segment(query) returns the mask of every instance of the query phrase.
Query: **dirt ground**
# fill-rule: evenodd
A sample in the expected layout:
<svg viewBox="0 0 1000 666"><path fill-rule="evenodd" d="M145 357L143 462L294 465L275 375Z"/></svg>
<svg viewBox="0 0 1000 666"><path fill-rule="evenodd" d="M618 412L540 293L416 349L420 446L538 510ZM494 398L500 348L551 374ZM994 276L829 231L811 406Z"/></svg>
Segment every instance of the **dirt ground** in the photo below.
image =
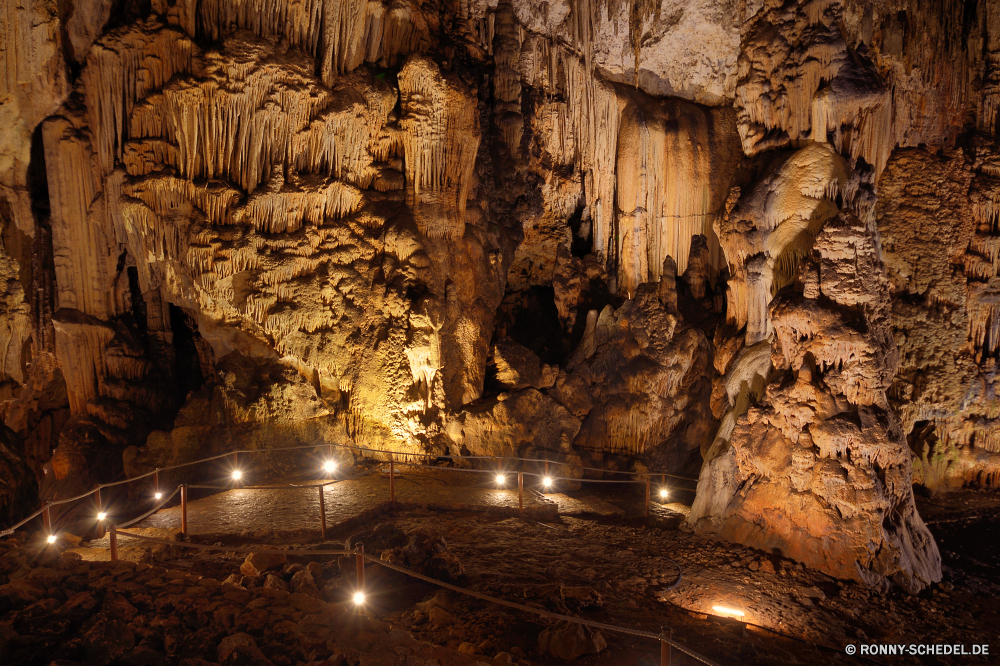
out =
<svg viewBox="0 0 1000 666"><path fill-rule="evenodd" d="M329 534L328 547L337 547L378 525L391 524L407 534L424 532L440 536L465 569L457 584L471 590L545 610L657 633L669 627L674 639L722 664L882 663L933 664L1000 663L1000 492L966 491L918 500L919 508L938 541L944 561L944 580L915 597L896 589L882 594L849 581L838 581L780 557L693 535L683 528L683 506L660 507L648 521L642 516L642 490L608 485L569 497L551 497L562 513L520 517L512 513L406 506L383 512L361 525L345 525ZM375 618L433 644L494 658L499 652L512 654L516 662L537 665L566 663L539 650L539 637L554 621L434 587L374 565L368 565L369 613ZM647 639L602 630L607 648L575 659L582 666L652 666L659 663L659 645ZM875 657L845 654L847 645L893 644L988 644L993 656ZM153 554L162 564L221 579L238 571L244 556L169 548ZM307 548L321 547L317 540L290 542L288 535L256 533L252 542ZM745 611L746 624L714 616L711 606L719 604ZM330 601L348 601L349 586L324 592ZM427 612L432 605L447 611L448 621L432 621ZM675 652L674 665L699 663ZM587 507L604 507L589 514Z"/></svg>
<svg viewBox="0 0 1000 666"><path fill-rule="evenodd" d="M550 609L566 608L598 621L657 632L662 627L672 627L674 638L725 664L836 663L1000 663L1000 494L962 492L925 501L921 507L943 551L944 581L915 597L897 590L884 594L804 569L801 565L757 551L705 539L680 530L570 517L544 523L513 518L419 512L393 518L404 530L435 528L443 533L450 548L465 564L467 586L502 598L528 600ZM399 609L388 616L422 638L443 644L461 640L521 651L537 663L558 663L538 655L537 636L546 623L453 594L449 600L457 616L469 619L459 628L435 630L413 622L413 612ZM845 646L874 643L990 645L995 657L863 658L845 654ZM657 648L648 641L607 633L608 650L578 659L577 663L596 666L657 664ZM577 609L559 599L560 586L591 586L601 595L601 604ZM746 626L705 615L716 603L746 611Z"/></svg>

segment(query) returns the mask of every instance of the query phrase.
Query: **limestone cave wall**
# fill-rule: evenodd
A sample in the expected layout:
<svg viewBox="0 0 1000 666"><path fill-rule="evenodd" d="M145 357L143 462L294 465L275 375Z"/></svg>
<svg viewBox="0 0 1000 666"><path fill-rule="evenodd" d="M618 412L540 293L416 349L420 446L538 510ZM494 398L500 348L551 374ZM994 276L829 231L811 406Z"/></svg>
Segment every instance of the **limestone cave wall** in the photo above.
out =
<svg viewBox="0 0 1000 666"><path fill-rule="evenodd" d="M968 485L995 486L1000 478L1000 407L993 389L1000 346L998 94L999 3L901 0L459 0L153 0L0 0L0 275L0 404L12 490L0 493L0 519L15 517L41 498L67 497L104 481L227 450L332 443L392 451L548 457L579 477L584 466L644 472L651 468L700 476L690 527L784 554L841 577L916 590L941 577L938 551L914 507L913 484L934 491Z"/></svg>

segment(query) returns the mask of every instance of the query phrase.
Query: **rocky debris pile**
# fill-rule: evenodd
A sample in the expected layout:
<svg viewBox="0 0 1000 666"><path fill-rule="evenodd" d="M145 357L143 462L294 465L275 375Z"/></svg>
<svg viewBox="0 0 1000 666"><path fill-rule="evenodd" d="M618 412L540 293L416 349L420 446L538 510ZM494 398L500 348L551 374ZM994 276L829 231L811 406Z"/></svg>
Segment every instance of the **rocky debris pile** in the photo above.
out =
<svg viewBox="0 0 1000 666"><path fill-rule="evenodd" d="M357 577L357 561L354 555L341 556L325 564L315 561L304 563L292 562L283 554L268 550L260 550L249 554L236 571L222 581L248 589L264 588L305 595L331 602L347 602L355 590ZM382 560L443 581L458 582L464 574L464 568L458 557L449 551L443 537L425 530L416 530L408 535L391 523L383 523L350 538L347 545L353 548L358 544L364 544L366 553ZM401 584L407 581L405 575L369 563L366 567L366 579L371 580L390 579Z"/></svg>
<svg viewBox="0 0 1000 666"><path fill-rule="evenodd" d="M494 666L513 663L508 655L492 658L417 641L410 634L344 604L325 602L315 587L338 563L290 563L273 554L252 553L241 566L241 572L223 580L202 576L190 570L126 562L84 562L61 556L57 549L33 546L20 536L0 544L0 663L44 666L55 662L61 666L92 665L154 666L160 664L247 666L347 666L362 663L427 663L458 666Z"/></svg>
<svg viewBox="0 0 1000 666"><path fill-rule="evenodd" d="M395 564L444 581L457 581L464 575L464 568L459 558L448 550L444 538L426 531L419 531L407 536L390 525L392 529L391 535L403 534L406 543L381 549L380 554L382 560L391 564ZM378 526L375 531L378 535L378 530L386 526Z"/></svg>
<svg viewBox="0 0 1000 666"><path fill-rule="evenodd" d="M597 654L608 646L600 632L584 625L565 621L561 621L552 627L543 631L539 637L539 646L542 651L549 653L566 661L570 661L585 654Z"/></svg>

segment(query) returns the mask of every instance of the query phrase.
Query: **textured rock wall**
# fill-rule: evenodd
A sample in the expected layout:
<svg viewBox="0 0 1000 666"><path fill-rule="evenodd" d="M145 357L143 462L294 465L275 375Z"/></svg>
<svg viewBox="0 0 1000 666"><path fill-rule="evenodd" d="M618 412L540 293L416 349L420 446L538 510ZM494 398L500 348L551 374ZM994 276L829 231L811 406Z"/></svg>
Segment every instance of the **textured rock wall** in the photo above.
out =
<svg viewBox="0 0 1000 666"><path fill-rule="evenodd" d="M234 448L342 442L397 451L548 456L579 476L581 464L642 472L651 466L702 474L691 524L730 539L783 552L836 575L918 589L940 575L936 550L913 507L911 480L935 489L998 482L993 378L1000 339L994 182L1000 28L996 3L837 0L559 1L219 1L0 3L0 277L0 414L14 433L9 469L31 469L44 497L72 495L96 482Z"/></svg>
<svg viewBox="0 0 1000 666"><path fill-rule="evenodd" d="M915 471L918 482L930 489L949 489L967 484L997 486L1000 469L1000 447L997 442L998 412L995 391L997 340L997 238L993 208L996 188L997 158L991 147L973 145L938 154L916 148L895 154L883 179L877 218L893 295L893 326L902 364L888 395L897 409L915 456Z"/></svg>

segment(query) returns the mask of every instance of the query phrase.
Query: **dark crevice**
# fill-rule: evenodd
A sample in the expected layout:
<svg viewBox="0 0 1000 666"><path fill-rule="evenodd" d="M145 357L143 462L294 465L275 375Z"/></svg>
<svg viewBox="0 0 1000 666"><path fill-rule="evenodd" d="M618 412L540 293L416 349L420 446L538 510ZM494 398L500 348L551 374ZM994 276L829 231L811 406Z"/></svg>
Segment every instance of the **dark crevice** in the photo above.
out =
<svg viewBox="0 0 1000 666"><path fill-rule="evenodd" d="M186 395L201 388L205 382L201 366L196 339L199 335L197 331L197 322L177 306L170 304L169 309L171 329L173 333L173 346L175 354L175 375L178 390L181 396L180 403Z"/></svg>
<svg viewBox="0 0 1000 666"><path fill-rule="evenodd" d="M132 316L137 330L140 336L145 340L148 330L147 307L139 283L138 274L136 266L129 266L127 269Z"/></svg>

